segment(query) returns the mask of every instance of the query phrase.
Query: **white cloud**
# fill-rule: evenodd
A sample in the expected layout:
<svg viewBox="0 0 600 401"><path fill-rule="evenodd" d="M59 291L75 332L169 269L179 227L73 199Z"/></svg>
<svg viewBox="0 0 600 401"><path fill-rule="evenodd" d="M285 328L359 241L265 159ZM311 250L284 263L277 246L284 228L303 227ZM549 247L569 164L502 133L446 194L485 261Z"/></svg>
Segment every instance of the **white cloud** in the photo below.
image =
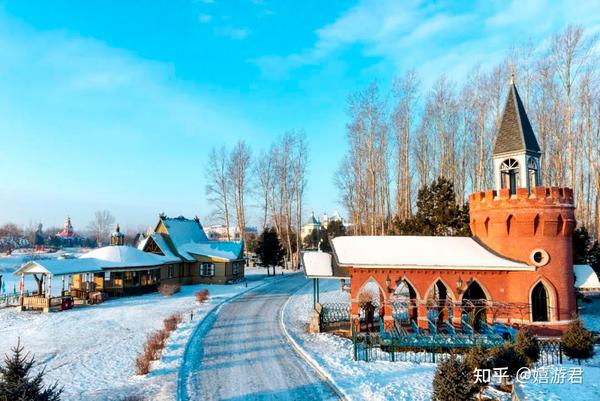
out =
<svg viewBox="0 0 600 401"><path fill-rule="evenodd" d="M215 32L217 35L225 37L236 40L242 40L246 38L251 32L248 28L236 27L228 25L224 26L215 28Z"/></svg>
<svg viewBox="0 0 600 401"><path fill-rule="evenodd" d="M213 16L211 15L202 13L198 15L198 18L199 22L205 24L210 22L211 20L212 22Z"/></svg>
<svg viewBox="0 0 600 401"><path fill-rule="evenodd" d="M543 0L520 0L491 2L487 1L474 2L468 7L460 7L451 2L433 3L416 0L399 1L391 0L375 1L363 0L330 23L316 30L316 40L312 46L291 54L281 55L273 54L251 59L261 70L264 76L276 79L284 77L299 67L320 65L344 57L346 49L357 49L364 55L391 65L396 69L417 68L421 70L424 65L434 65L437 71L429 71L437 75L464 65L489 64L496 63L512 46L529 39L540 40L570 23L584 24L590 31L596 31L600 25L600 3L586 0L576 4L566 0L559 1ZM441 60L452 60L452 64L443 64Z"/></svg>

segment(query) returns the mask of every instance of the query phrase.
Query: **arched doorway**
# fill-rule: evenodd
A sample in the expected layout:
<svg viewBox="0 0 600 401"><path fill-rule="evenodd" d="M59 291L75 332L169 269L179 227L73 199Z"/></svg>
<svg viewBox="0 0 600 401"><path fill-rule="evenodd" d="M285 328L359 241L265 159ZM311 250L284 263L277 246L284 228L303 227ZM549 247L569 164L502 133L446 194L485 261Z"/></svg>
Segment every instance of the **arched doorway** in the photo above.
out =
<svg viewBox="0 0 600 401"><path fill-rule="evenodd" d="M549 321L548 293L545 287L542 282L538 282L538 283L533 289L531 295L532 322L545 322Z"/></svg>
<svg viewBox="0 0 600 401"><path fill-rule="evenodd" d="M476 280L472 280L465 291L462 298L463 315L467 315L469 324L475 329L479 328L481 322L486 322L487 318L486 312L487 306L487 298L485 292L481 286Z"/></svg>
<svg viewBox="0 0 600 401"><path fill-rule="evenodd" d="M449 320L452 315L452 300L449 295L449 290L442 280L437 280L433 286L430 289L427 295L427 318L435 324L440 325Z"/></svg>
<svg viewBox="0 0 600 401"><path fill-rule="evenodd" d="M416 321L418 316L417 303L417 295L413 286L407 281L404 279L398 282L395 290L392 296L392 313L394 320L402 324L402 323L409 324L411 320Z"/></svg>
<svg viewBox="0 0 600 401"><path fill-rule="evenodd" d="M372 331L377 330L375 326L379 324L380 309L383 305L384 299L384 295L378 283L371 277L361 288L358 295L359 307L359 313L361 325L361 331L366 328L366 331Z"/></svg>

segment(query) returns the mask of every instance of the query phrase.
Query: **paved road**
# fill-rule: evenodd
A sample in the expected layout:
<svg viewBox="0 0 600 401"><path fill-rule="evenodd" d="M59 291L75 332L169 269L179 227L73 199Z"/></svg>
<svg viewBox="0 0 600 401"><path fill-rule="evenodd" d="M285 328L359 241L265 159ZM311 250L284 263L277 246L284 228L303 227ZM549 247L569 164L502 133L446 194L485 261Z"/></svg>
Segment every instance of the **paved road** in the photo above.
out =
<svg viewBox="0 0 600 401"><path fill-rule="evenodd" d="M290 295L307 283L302 275L294 275L279 279L274 283L249 292L237 299L224 305L216 315L207 321L207 330L201 330L190 339L190 351L187 363L190 369L184 376L185 393L182 398L193 400L226 400L230 401L255 400L333 400L339 399L327 384L300 358L290 346L280 328L279 322L280 310Z"/></svg>

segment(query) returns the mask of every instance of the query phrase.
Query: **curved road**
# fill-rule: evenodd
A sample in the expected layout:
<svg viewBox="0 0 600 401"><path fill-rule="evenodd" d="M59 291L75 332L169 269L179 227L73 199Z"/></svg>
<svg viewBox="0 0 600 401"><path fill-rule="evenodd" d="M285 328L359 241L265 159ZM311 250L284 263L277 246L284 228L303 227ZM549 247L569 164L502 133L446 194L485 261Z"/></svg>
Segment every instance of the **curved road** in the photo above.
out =
<svg viewBox="0 0 600 401"><path fill-rule="evenodd" d="M307 282L302 275L292 275L274 281L270 284L250 291L218 308L217 312L208 316L190 340L180 385L180 397L184 400L226 400L230 401L255 400L340 400L331 388L299 357L289 344L280 327L279 322L280 311L286 300L296 291Z"/></svg>

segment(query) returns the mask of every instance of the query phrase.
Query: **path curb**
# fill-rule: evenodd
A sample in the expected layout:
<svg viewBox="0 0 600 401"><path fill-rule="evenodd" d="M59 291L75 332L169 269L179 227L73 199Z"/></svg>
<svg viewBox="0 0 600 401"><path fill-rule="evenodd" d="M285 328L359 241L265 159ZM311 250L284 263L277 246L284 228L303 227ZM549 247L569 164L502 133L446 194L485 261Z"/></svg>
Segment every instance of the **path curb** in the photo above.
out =
<svg viewBox="0 0 600 401"><path fill-rule="evenodd" d="M335 381L312 357L300 346L289 332L288 332L284 322L284 313L292 297L301 291L306 286L302 286L287 299L281 309L279 319L279 324L288 341L297 354L316 372L318 376L326 382L343 401L351 401L351 397L347 394L344 391Z"/></svg>

